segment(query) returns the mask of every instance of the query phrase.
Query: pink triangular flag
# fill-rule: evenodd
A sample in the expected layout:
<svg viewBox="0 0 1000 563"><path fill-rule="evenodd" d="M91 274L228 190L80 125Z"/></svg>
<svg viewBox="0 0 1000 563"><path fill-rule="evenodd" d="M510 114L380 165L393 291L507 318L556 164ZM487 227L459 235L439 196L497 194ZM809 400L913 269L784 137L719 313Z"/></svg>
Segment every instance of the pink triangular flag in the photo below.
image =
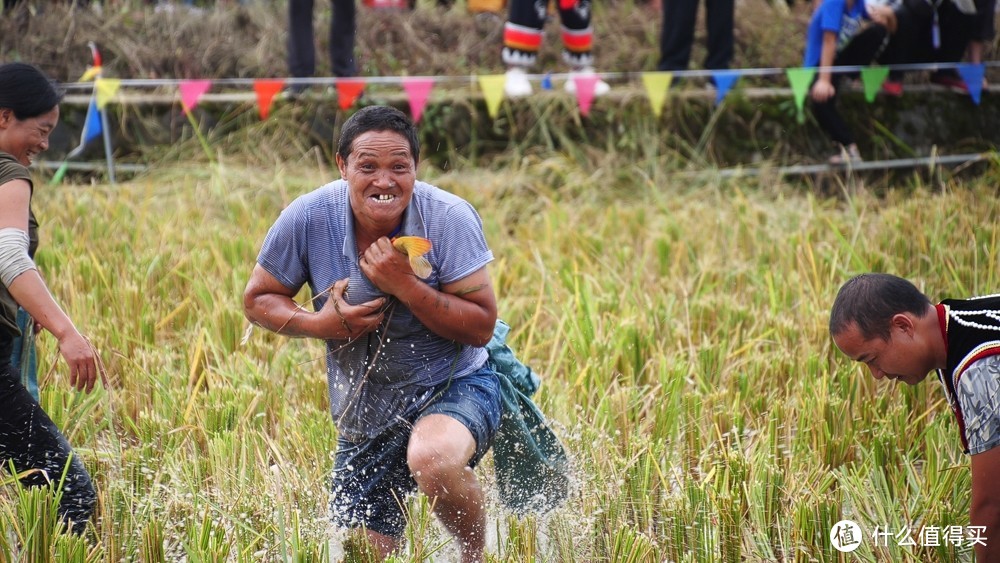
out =
<svg viewBox="0 0 1000 563"><path fill-rule="evenodd" d="M363 91L365 86L365 81L362 79L337 79L336 83L339 105L342 110L346 110L350 108Z"/></svg>
<svg viewBox="0 0 1000 563"><path fill-rule="evenodd" d="M186 80L181 82L178 87L180 91L182 105L185 111L189 112L196 107L201 97L210 89L212 82L209 80Z"/></svg>
<svg viewBox="0 0 1000 563"><path fill-rule="evenodd" d="M403 78L403 87L408 96L414 124L419 122L433 86L433 79L425 78Z"/></svg>
<svg viewBox="0 0 1000 563"><path fill-rule="evenodd" d="M585 116L589 115L589 111L594 97L595 85L599 79L596 74L588 74L580 75L573 77L576 87L576 92L581 114Z"/></svg>
<svg viewBox="0 0 1000 563"><path fill-rule="evenodd" d="M273 99L284 87L285 80L258 80L254 82L253 87L257 98L260 117L262 120L266 120L269 114Z"/></svg>

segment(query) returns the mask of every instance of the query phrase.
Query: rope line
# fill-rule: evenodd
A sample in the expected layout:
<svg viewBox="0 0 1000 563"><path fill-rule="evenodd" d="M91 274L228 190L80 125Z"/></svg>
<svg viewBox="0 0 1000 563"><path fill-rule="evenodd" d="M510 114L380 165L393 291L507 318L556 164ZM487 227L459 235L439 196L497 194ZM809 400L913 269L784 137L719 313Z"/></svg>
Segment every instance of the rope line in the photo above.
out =
<svg viewBox="0 0 1000 563"><path fill-rule="evenodd" d="M408 80L416 79L438 83L462 83L475 84L479 76L489 75L485 73L480 75L413 76L303 77L245 78L208 78L196 80L208 80L215 86L250 86L262 80L283 80L287 86L331 85L346 81L363 81L367 84L402 84ZM912 71L957 69L970 66L971 63L954 62L923 63L859 66L809 67L817 70L826 69L836 73L856 73L869 68L887 68L892 71ZM745 76L764 76L783 75L788 70L804 67L772 67L722 70L687 70L667 71L676 78L706 78L722 74ZM119 79L122 87L141 88L153 88L176 85L197 79L124 79ZM595 72L596 77L618 81L639 79L652 71L630 71L626 72ZM94 82L72 82L60 84L64 89L91 91L94 87ZM568 79L571 73L526 74L529 80L540 81L544 78ZM987 68L1000 67L1000 61L986 61L980 64Z"/></svg>

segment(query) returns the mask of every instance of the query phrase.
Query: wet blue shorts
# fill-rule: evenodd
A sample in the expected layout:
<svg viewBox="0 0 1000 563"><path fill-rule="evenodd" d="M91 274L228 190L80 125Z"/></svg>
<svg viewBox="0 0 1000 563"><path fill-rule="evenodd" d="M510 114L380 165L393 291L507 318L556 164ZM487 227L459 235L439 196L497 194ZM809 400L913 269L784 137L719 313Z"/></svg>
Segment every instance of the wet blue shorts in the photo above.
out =
<svg viewBox="0 0 1000 563"><path fill-rule="evenodd" d="M440 396L415 416L410 423L393 426L377 437L370 440L355 442L338 439L332 482L331 517L335 526L342 528L358 528L363 526L369 530L395 538L402 537L406 523L403 509L406 497L418 488L410 473L406 460L406 451L413 424L422 417L431 414L443 414L458 420L470 430L476 442L476 451L469 463L473 468L488 450L499 425L501 408L499 380L488 362L481 369L466 376L442 384L438 391Z"/></svg>

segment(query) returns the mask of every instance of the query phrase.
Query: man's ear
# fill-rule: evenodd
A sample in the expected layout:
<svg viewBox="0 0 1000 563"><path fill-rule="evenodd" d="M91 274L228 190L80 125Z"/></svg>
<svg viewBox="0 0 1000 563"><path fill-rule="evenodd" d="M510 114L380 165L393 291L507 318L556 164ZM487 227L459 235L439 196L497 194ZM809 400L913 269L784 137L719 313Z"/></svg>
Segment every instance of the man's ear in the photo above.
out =
<svg viewBox="0 0 1000 563"><path fill-rule="evenodd" d="M891 329L897 329L912 337L915 332L916 326L912 317L905 313L896 313L891 319L890 323Z"/></svg>
<svg viewBox="0 0 1000 563"><path fill-rule="evenodd" d="M343 159L339 153L335 153L335 160L339 170L342 178L346 178L346 168L347 164L345 159Z"/></svg>
<svg viewBox="0 0 1000 563"><path fill-rule="evenodd" d="M0 108L0 128L5 128L11 124L14 121L15 117L12 109L8 108Z"/></svg>

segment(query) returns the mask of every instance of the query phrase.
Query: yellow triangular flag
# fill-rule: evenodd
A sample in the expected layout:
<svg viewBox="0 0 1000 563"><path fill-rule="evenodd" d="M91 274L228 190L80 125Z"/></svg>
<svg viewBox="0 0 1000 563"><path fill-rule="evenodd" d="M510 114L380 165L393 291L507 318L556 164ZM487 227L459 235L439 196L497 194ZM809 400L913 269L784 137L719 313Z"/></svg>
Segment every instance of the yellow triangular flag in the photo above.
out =
<svg viewBox="0 0 1000 563"><path fill-rule="evenodd" d="M102 67L98 65L88 67L78 81L81 82L87 82L92 80L99 75L102 71Z"/></svg>
<svg viewBox="0 0 1000 563"><path fill-rule="evenodd" d="M491 118L496 118L503 96L506 76L502 74L498 75L480 75L478 78L480 87L483 92L489 114Z"/></svg>
<svg viewBox="0 0 1000 563"><path fill-rule="evenodd" d="M99 110L103 110L120 88L121 84L121 79L104 79L98 78L95 83L96 96L97 106Z"/></svg>
<svg viewBox="0 0 1000 563"><path fill-rule="evenodd" d="M655 116L660 117L673 77L673 72L667 72L659 71L657 72L646 72L642 73L642 79Z"/></svg>

